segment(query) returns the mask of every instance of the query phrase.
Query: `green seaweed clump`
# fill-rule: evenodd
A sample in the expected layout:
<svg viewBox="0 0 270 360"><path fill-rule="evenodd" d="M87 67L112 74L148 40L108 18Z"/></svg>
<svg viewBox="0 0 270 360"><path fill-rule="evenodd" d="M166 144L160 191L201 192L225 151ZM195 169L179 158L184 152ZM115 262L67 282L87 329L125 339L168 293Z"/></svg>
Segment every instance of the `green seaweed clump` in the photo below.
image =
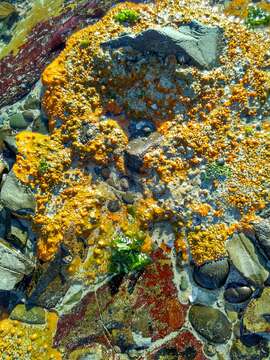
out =
<svg viewBox="0 0 270 360"><path fill-rule="evenodd" d="M254 6L250 6L248 9L248 14L245 22L246 22L247 25L251 27L262 26L262 25L265 26L270 24L270 14L262 9L258 7Z"/></svg>
<svg viewBox="0 0 270 360"><path fill-rule="evenodd" d="M43 174L47 172L49 168L50 167L48 163L45 159L41 159L39 165L38 169L39 173Z"/></svg>
<svg viewBox="0 0 270 360"><path fill-rule="evenodd" d="M232 174L231 169L227 166L224 164L219 164L218 162L214 162L214 163L209 164L206 169L206 171L204 177L207 180L213 180L218 179L223 177L227 178L231 176Z"/></svg>
<svg viewBox="0 0 270 360"><path fill-rule="evenodd" d="M114 19L120 23L122 24L125 23L135 23L139 18L139 13L133 10L125 9L120 11L115 15Z"/></svg>
<svg viewBox="0 0 270 360"><path fill-rule="evenodd" d="M142 252L142 247L144 240L140 233L133 236L128 236L123 234L119 234L112 242L111 247L112 250L110 262L110 272L113 273L123 274L127 274L133 271L139 270L143 268L151 262L150 257L146 254Z"/></svg>

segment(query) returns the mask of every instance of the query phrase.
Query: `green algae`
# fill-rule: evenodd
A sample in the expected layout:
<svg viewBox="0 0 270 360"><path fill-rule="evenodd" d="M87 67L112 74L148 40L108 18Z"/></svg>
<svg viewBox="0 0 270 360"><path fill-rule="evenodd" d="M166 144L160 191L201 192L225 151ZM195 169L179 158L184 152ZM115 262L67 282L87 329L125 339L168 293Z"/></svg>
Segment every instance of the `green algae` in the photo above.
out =
<svg viewBox="0 0 270 360"><path fill-rule="evenodd" d="M39 173L43 174L47 172L50 166L46 160L45 159L41 159L39 165L38 169Z"/></svg>
<svg viewBox="0 0 270 360"><path fill-rule="evenodd" d="M143 233L139 232L133 236L129 236L122 234L120 234L113 239L111 246L112 250L110 262L110 272L113 273L123 274L127 274L133 271L142 269L151 262L150 257L146 254L142 252L142 247L144 240Z"/></svg>
<svg viewBox="0 0 270 360"><path fill-rule="evenodd" d="M136 22L140 18L139 13L133 10L127 9L125 9L120 11L115 15L114 19L120 23L122 24L125 23L131 23L131 24Z"/></svg>
<svg viewBox="0 0 270 360"><path fill-rule="evenodd" d="M251 27L262 26L266 26L270 24L270 14L264 10L255 6L249 6L248 10L248 14L246 19L245 21L247 25Z"/></svg>
<svg viewBox="0 0 270 360"><path fill-rule="evenodd" d="M227 178L231 176L232 174L231 170L228 166L224 164L220 164L216 162L209 164L206 169L205 175L204 176L205 180L213 180L218 179L223 177Z"/></svg>

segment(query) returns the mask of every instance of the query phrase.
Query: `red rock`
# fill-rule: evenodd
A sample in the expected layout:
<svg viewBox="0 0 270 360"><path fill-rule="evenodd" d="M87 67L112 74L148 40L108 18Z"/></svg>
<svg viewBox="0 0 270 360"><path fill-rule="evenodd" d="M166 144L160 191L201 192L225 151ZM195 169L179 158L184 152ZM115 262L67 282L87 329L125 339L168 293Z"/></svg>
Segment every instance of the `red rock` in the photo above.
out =
<svg viewBox="0 0 270 360"><path fill-rule="evenodd" d="M148 355L147 360L158 360L158 354L164 353L168 350L177 353L179 360L185 360L189 359L196 360L207 360L207 357L203 354L201 342L195 338L193 334L188 331L184 331L186 332L181 333L176 337L170 341L169 341Z"/></svg>
<svg viewBox="0 0 270 360"><path fill-rule="evenodd" d="M78 6L77 10L69 10L58 16L38 24L33 28L26 41L21 47L16 55L10 54L0 60L0 107L11 104L18 100L29 92L34 84L39 78L46 65L59 53L59 48L63 45L68 36L74 31L85 26L95 19L101 16L106 8L110 7L111 2L107 1L105 7L103 1L92 0L86 4ZM91 9L91 15L89 15L89 9Z"/></svg>
<svg viewBox="0 0 270 360"><path fill-rule="evenodd" d="M71 314L63 316L59 321L57 330L54 341L54 345L58 347L64 347L68 352L77 348L83 345L89 345L94 342L98 342L106 345L110 344L125 347L124 340L119 344L113 335L113 330L123 330L123 334L127 334L129 343L133 333L141 334L142 337L154 341L160 339L174 331L180 330L185 322L185 319L188 306L180 303L177 297L177 291L173 281L173 272L170 258L161 251L163 250L158 250L153 256L153 263L147 267L134 286L134 280L131 284L131 279L126 279L120 287L118 292L113 296L108 285L104 286L98 290L96 294L90 293L83 299L81 303L74 308Z"/></svg>

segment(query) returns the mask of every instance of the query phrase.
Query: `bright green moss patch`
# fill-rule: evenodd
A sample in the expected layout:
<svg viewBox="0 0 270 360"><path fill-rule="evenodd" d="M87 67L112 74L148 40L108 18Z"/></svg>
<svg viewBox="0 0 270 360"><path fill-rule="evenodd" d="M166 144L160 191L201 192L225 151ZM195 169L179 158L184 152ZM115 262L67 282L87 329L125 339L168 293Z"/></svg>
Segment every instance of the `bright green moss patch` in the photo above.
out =
<svg viewBox="0 0 270 360"><path fill-rule="evenodd" d="M218 179L224 177L228 178L229 177L232 175L231 169L226 165L224 164L220 164L216 162L209 164L206 169L205 175L204 176L206 180L213 180Z"/></svg>
<svg viewBox="0 0 270 360"><path fill-rule="evenodd" d="M110 273L119 273L126 274L136 270L140 270L151 262L151 260L149 256L141 251L144 240L142 235L143 234L139 233L133 236L129 236L122 234L118 235L113 241L111 245L112 251L110 262Z"/></svg>
<svg viewBox="0 0 270 360"><path fill-rule="evenodd" d="M251 27L261 26L265 26L270 24L270 14L264 10L255 6L250 6L248 9L248 15L245 22L246 22L247 25Z"/></svg>
<svg viewBox="0 0 270 360"><path fill-rule="evenodd" d="M139 18L139 13L133 10L125 9L126 10L122 10L117 13L114 18L115 20L122 24L125 23L135 23Z"/></svg>
<svg viewBox="0 0 270 360"><path fill-rule="evenodd" d="M47 172L50 166L46 160L45 159L41 159L39 165L38 169L39 173L43 174Z"/></svg>

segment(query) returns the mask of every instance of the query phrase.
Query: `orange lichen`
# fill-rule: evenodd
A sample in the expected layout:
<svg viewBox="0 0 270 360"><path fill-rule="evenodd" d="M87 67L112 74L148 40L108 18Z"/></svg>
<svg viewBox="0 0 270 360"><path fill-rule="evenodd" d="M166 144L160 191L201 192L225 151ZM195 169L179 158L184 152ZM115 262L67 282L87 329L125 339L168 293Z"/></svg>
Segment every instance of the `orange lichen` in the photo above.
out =
<svg viewBox="0 0 270 360"><path fill-rule="evenodd" d="M225 242L231 233L229 228L224 224L219 224L215 225L211 225L207 230L203 230L199 229L188 233L187 237L191 252L192 257L197 264L201 264L209 260L214 260L226 255Z"/></svg>
<svg viewBox="0 0 270 360"><path fill-rule="evenodd" d="M118 36L125 31L124 25L114 21L115 14L122 9L129 8L142 14L137 22L132 25L132 32L138 33L157 23L159 14L168 10L168 0L159 0L154 6L126 3L115 6L99 22L75 33L68 40L65 48L54 62L45 69L42 78L45 89L43 105L49 118L50 136L31 135L26 131L17 136L19 154L14 170L18 178L32 187L36 193L37 211L33 221L38 234L38 255L43 260L51 260L62 242L66 243L76 254L80 252L79 238L85 239L92 252L86 259L82 256L71 264L71 271L81 273L82 269L93 279L98 272L106 272L109 255L109 244L116 230L124 230L132 225L125 220L130 209L124 203L116 213L107 211L106 201L117 197L108 191L109 186L99 186L93 181L88 167L113 165L122 174L126 174L124 154L128 141L126 131L130 119L146 118L153 121L163 137L161 146L148 151L143 160L145 170L155 170L161 181L178 189L185 208L202 221L211 221L211 217L218 217L219 224L207 226L207 230L190 231L192 219L182 222L180 228L187 228L189 232L187 236L194 260L199 263L225 255L224 243L234 227L227 224L227 212L231 207L240 213L239 226L248 226L255 212L262 209L269 200L265 185L269 180L269 142L267 122L262 122L261 129L247 127L243 118L257 117L258 106L251 106L255 99L262 107L269 92L269 73L265 71L269 43L262 34L250 31L243 25L213 12L198 0L179 4L173 0L170 9L172 25L178 26L178 21L172 19L176 13L180 13L184 22L189 22L195 18L205 24L222 26L228 44L220 59L222 66L202 73L197 69L182 69L174 55L165 59L166 66L153 56L150 62L130 70L127 74L119 72L119 64L124 65L124 60L115 61L114 55L101 49L101 43ZM154 200L150 192L134 203L136 227L147 230L154 221L169 220L181 215L166 202L162 204ZM205 169L222 158L228 170L224 179L210 178L216 198L209 204L200 198L192 199L185 187L181 189L182 183L198 179L203 165ZM193 97L185 96L185 88L177 79L182 81L187 77L193 82L187 86L194 92ZM243 63L243 77L236 79L235 69ZM129 102L127 97L134 88L138 97ZM246 5L247 1L233 1L230 6ZM168 87L161 80L161 74L170 79ZM151 74L155 81L149 81L145 74ZM149 238L144 247L149 250L151 242ZM184 108L180 111L176 109L179 104Z"/></svg>
<svg viewBox="0 0 270 360"><path fill-rule="evenodd" d="M53 348L52 342L58 319L56 313L47 313L47 321L45 325L31 325L7 318L0 320L0 328L1 336L0 345L1 357L4 359L15 359L34 360L40 358L51 360L61 360L62 358L61 353L57 350Z"/></svg>

